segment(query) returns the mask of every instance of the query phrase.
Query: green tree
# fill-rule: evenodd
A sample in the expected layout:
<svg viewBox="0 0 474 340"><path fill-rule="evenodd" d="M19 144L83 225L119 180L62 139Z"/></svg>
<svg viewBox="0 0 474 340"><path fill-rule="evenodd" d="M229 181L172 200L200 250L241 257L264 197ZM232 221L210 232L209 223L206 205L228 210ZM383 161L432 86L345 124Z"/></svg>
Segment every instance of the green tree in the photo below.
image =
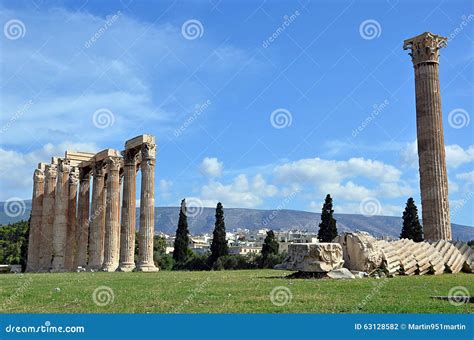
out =
<svg viewBox="0 0 474 340"><path fill-rule="evenodd" d="M423 229L420 223L418 215L418 211L414 201L411 196L407 201L405 209L403 213L403 225L402 230L400 236L401 239L404 238L413 240L415 242L420 242L424 240L423 233Z"/></svg>
<svg viewBox="0 0 474 340"><path fill-rule="evenodd" d="M23 269L25 268L27 259L28 240L29 234L29 222L23 220L15 223L0 226L0 263L5 264L21 264Z"/></svg>
<svg viewBox="0 0 474 340"><path fill-rule="evenodd" d="M178 226L176 231L176 235L174 245L173 258L176 263L183 263L187 260L190 253L189 244L189 232L187 220L187 212L186 201L184 198L181 202L181 206L179 216Z"/></svg>
<svg viewBox="0 0 474 340"><path fill-rule="evenodd" d="M319 224L318 239L322 242L331 242L337 235L337 230L336 221L333 217L334 210L332 209L333 205L331 195L327 194L322 210L321 219L321 223Z"/></svg>
<svg viewBox="0 0 474 340"><path fill-rule="evenodd" d="M213 233L213 238L210 249L211 249L210 261L212 265L216 262L219 257L223 256L228 255L228 246L226 238L226 234L224 216L223 205L219 202L216 208L215 223L215 227Z"/></svg>
<svg viewBox="0 0 474 340"><path fill-rule="evenodd" d="M261 253L263 258L261 259L266 260L269 255L272 254L278 254L279 245L278 241L277 241L274 233L273 230L269 230L268 232L267 230L267 235L264 240L264 244L263 244Z"/></svg>

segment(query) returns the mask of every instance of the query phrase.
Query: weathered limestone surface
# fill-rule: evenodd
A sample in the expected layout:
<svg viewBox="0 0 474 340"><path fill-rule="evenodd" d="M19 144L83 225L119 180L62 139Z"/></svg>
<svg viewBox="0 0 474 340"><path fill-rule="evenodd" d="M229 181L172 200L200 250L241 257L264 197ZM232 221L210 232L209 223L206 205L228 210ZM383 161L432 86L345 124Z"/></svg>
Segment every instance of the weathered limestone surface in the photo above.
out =
<svg viewBox="0 0 474 340"><path fill-rule="evenodd" d="M107 176L107 198L106 215L105 230L104 253L104 262L102 268L103 271L111 272L116 270L119 264L120 236L119 214L120 208L120 201L119 196L120 192L119 177L119 173L122 160L118 157L110 157L106 159L108 173Z"/></svg>
<svg viewBox="0 0 474 340"><path fill-rule="evenodd" d="M65 262L64 266L66 271L73 271L75 266L76 246L77 222L77 215L76 217L77 209L77 190L79 179L79 170L76 168L72 168L69 176L68 187L69 185L68 194L68 205L67 228L67 237L65 247Z"/></svg>
<svg viewBox="0 0 474 340"><path fill-rule="evenodd" d="M136 268L140 271L153 272L158 270L153 261L153 248L154 226L154 189L155 183L154 176L155 172L156 150L156 144L148 142L141 145L141 176L142 174L141 183L140 218L139 241L139 262Z"/></svg>
<svg viewBox="0 0 474 340"><path fill-rule="evenodd" d="M51 267L51 272L61 272L65 270L65 250L67 235L68 204L69 179L70 165L68 160L63 158L59 158L58 177L58 181L56 189L56 196L54 210L53 239L53 257Z"/></svg>
<svg viewBox="0 0 474 340"><path fill-rule="evenodd" d="M354 274L346 268L340 268L332 270L329 272L327 274L328 277L334 279L354 279L356 278Z"/></svg>
<svg viewBox="0 0 474 340"><path fill-rule="evenodd" d="M40 247L39 252L39 266L37 271L41 272L45 272L49 270L51 264L52 254L53 222L54 224L54 210L55 192L57 180L57 164L48 164L45 168L45 180L44 189L43 206L41 224L41 230L39 240Z"/></svg>
<svg viewBox="0 0 474 340"><path fill-rule="evenodd" d="M433 244L434 247L441 255L443 257L446 270L452 273L456 273L460 272L463 266L464 259L460 251L451 243L444 240L439 240Z"/></svg>
<svg viewBox="0 0 474 340"><path fill-rule="evenodd" d="M394 276L399 274L400 266L400 259L397 251L391 243L384 240L378 240L377 243L378 247L381 249L382 255L382 266L386 271L389 276Z"/></svg>
<svg viewBox="0 0 474 340"><path fill-rule="evenodd" d="M93 172L92 208L89 224L90 228L89 237L89 255L87 268L88 270L97 271L102 267L103 261L103 256L104 244L103 237L105 230L105 184L104 180L106 171L106 164L101 161L94 163Z"/></svg>
<svg viewBox="0 0 474 340"><path fill-rule="evenodd" d="M135 236L136 212L136 179L137 163L139 151L136 149L132 149L123 151L124 163L123 196L122 209L120 245L120 256L119 271L132 271L135 267L134 258Z"/></svg>
<svg viewBox="0 0 474 340"><path fill-rule="evenodd" d="M288 245L288 256L282 264L275 266L275 269L282 269L307 272L328 272L332 270L342 268L344 263L343 256L343 249L339 243L298 243Z"/></svg>
<svg viewBox="0 0 474 340"><path fill-rule="evenodd" d="M78 207L78 212L77 216L78 222L78 227L76 235L76 249L75 268L80 267L85 268L87 264L88 241L89 231L89 222L90 200L90 185L91 167L81 167L79 175L79 184Z"/></svg>
<svg viewBox="0 0 474 340"><path fill-rule="evenodd" d="M31 272L37 271L39 267L39 254L41 234L41 225L43 205L44 189L44 171L41 167L35 170L33 178L33 187L32 206L30 222L29 240L26 271Z"/></svg>
<svg viewBox="0 0 474 340"><path fill-rule="evenodd" d="M446 38L428 32L404 41L403 49L410 49L415 73L416 105L417 132L422 210L422 215L425 237L426 241L448 240L452 238L449 210L447 173L446 168L444 138L442 118L440 88L438 65L439 57L439 49L446 46L447 38Z"/></svg>
<svg viewBox="0 0 474 340"><path fill-rule="evenodd" d="M351 270L370 272L380 267L383 259L381 250L378 246L375 238L366 232L356 232L352 233L345 233L336 237L333 241L338 243L342 246L344 259L345 267Z"/></svg>
<svg viewBox="0 0 474 340"><path fill-rule="evenodd" d="M458 249L462 256L464 261L462 271L469 273L474 273L474 251L467 243L460 241L456 241L451 243Z"/></svg>
<svg viewBox="0 0 474 340"><path fill-rule="evenodd" d="M416 274L417 266L417 262L411 251L405 245L405 243L402 239L397 241L391 242L392 245L397 252L398 256L400 259L400 272L405 275L412 275Z"/></svg>

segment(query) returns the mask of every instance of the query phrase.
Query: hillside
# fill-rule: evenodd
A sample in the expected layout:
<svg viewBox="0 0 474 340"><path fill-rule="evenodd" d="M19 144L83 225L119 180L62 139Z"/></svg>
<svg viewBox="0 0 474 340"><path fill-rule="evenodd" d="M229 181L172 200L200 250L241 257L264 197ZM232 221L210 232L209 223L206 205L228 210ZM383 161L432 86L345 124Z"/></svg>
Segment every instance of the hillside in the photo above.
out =
<svg viewBox="0 0 474 340"><path fill-rule="evenodd" d="M251 230L265 228L277 230L299 229L317 232L318 224L320 220L320 214L302 211L288 210L277 211L252 209L232 208L225 208L226 229L246 228ZM354 214L335 214L339 232L358 230L368 231L375 236L385 236L398 237L401 229L402 221L400 217L386 216L376 216L370 217ZM155 231L174 234L177 224L179 211L179 207L155 207ZM188 218L190 233L195 234L213 231L215 208L204 208L199 216ZM4 202L0 202L0 224L5 224L28 218L30 213L31 201L25 201L25 212L17 217L8 217L4 210ZM474 228L469 226L453 224L453 239L458 240L474 240Z"/></svg>

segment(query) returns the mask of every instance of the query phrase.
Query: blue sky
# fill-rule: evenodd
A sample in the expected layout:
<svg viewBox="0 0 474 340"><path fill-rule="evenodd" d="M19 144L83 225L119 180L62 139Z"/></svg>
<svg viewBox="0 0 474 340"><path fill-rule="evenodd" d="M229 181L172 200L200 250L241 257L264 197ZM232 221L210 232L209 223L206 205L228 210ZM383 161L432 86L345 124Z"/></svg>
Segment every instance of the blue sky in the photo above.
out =
<svg viewBox="0 0 474 340"><path fill-rule="evenodd" d="M1 22L4 29L1 39L1 95L0 200L31 197L32 174L36 163L61 154L66 150L97 151L106 148L122 149L125 140L139 134L150 133L156 136L159 151L156 164L156 206L178 205L182 197L189 197L211 206L221 200L225 207L278 208L319 211L326 192L333 195L336 212L401 215L407 198L412 195L420 207L416 141L415 108L413 69L410 58L402 48L403 40L427 31L450 37L449 46L441 51L440 75L452 218L452 222L474 225L474 174L473 109L474 9L471 1L430 2L402 1L159 1L36 1L0 1Z"/></svg>

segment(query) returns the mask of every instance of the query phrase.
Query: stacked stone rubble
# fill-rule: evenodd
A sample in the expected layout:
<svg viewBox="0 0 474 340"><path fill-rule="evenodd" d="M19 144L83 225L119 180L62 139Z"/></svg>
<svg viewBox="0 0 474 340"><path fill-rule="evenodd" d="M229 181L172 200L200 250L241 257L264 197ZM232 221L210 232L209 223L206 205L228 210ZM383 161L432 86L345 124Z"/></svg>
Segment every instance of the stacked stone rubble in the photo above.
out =
<svg viewBox="0 0 474 340"><path fill-rule="evenodd" d="M463 267L464 259L460 251L451 243L444 240L439 240L433 244L436 250L440 253L444 260L445 267L447 271L452 273L456 273L460 272Z"/></svg>
<svg viewBox="0 0 474 340"><path fill-rule="evenodd" d="M462 271L469 273L474 273L474 251L467 243L460 241L456 241L451 243L458 249L461 254L463 258L463 266Z"/></svg>
<svg viewBox="0 0 474 340"><path fill-rule="evenodd" d="M30 239L28 251L27 270L31 272L52 272L75 271L80 267L93 271L101 270L106 271L129 271L136 268L141 271L158 271L153 261L155 161L156 150L155 139L150 135L142 135L126 141L123 155L127 155L125 165L120 150L106 149L96 154L66 151L65 157L53 157L51 164L40 163L39 167L35 170L30 231ZM140 210L139 259L137 267L134 262L136 191L136 173L138 169L142 171ZM122 182L125 187L121 196ZM124 208L121 212L122 201Z"/></svg>

